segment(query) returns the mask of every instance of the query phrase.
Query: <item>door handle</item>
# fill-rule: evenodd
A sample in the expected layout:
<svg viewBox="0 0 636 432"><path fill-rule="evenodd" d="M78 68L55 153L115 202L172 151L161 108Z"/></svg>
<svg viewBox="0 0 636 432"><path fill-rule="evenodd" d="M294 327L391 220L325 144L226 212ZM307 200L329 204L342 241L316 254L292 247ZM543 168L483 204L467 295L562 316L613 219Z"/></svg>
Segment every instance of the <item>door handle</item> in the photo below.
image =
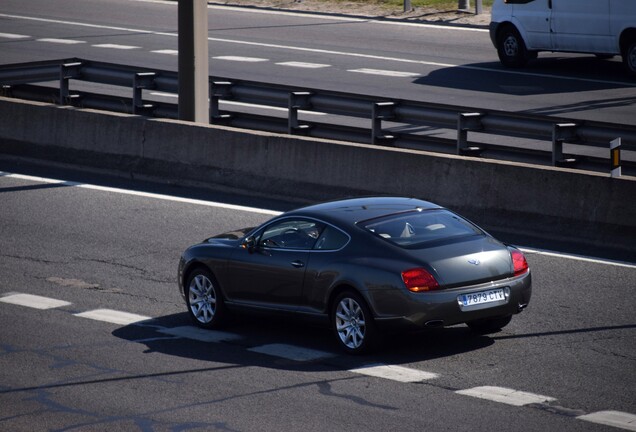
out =
<svg viewBox="0 0 636 432"><path fill-rule="evenodd" d="M305 263L299 260L296 260L291 262L291 265L296 268L300 268L304 267Z"/></svg>

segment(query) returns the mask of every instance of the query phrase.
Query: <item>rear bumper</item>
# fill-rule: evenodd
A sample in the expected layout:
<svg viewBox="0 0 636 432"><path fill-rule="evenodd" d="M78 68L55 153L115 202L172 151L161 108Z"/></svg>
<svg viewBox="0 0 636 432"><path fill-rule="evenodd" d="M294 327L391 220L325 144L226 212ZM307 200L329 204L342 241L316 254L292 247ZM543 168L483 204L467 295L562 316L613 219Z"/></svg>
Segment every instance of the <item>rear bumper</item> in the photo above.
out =
<svg viewBox="0 0 636 432"><path fill-rule="evenodd" d="M477 320L517 314L526 308L529 304L532 292L530 271L521 276L491 283L427 293L404 293L406 307L402 314L381 313L376 315L376 323L379 328L385 330L415 330L430 327L450 326ZM463 294L483 292L499 288L506 290L508 294L505 302L481 305L476 307L461 307L457 297ZM381 300L379 294L374 297L374 304Z"/></svg>

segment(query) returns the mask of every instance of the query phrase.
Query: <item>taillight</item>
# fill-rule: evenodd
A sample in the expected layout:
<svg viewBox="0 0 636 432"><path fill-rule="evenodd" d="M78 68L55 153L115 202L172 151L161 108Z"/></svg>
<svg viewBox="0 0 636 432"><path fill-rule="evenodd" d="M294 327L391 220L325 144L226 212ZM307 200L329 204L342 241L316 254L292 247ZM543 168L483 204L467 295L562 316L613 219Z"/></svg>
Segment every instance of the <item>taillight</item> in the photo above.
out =
<svg viewBox="0 0 636 432"><path fill-rule="evenodd" d="M433 276L429 272L422 268L417 268L408 270L402 272L401 276L406 286L410 291L415 292L431 291L439 288L439 284Z"/></svg>
<svg viewBox="0 0 636 432"><path fill-rule="evenodd" d="M516 249L512 249L511 252L512 260L513 262L514 276L518 276L523 274L527 272L529 268L528 264L523 253Z"/></svg>

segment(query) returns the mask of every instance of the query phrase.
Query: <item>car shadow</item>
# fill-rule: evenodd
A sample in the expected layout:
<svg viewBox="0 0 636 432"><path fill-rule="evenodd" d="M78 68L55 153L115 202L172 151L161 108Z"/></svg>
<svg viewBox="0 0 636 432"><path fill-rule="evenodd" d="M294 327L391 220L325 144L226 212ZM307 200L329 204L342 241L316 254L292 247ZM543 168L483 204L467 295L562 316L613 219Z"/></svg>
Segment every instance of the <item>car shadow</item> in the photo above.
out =
<svg viewBox="0 0 636 432"><path fill-rule="evenodd" d="M145 353L158 353L200 361L289 370L338 370L355 368L378 363L404 364L454 356L485 348L495 343L491 337L476 335L466 327L438 328L416 332L385 336L380 346L374 353L361 356L351 356L339 350L329 328L311 325L295 319L267 318L266 320L251 316L234 316L231 322L220 331L198 329L191 322L188 315L184 312L122 327L113 331L113 335L121 339L145 345ZM260 348L269 346L290 346L312 353L325 354L309 360L297 360L261 353ZM218 335L219 341L207 341L181 335L175 335L175 329L200 335L204 338L208 335L213 339Z"/></svg>
<svg viewBox="0 0 636 432"><path fill-rule="evenodd" d="M470 91L494 93L515 96L523 96L559 93L571 93L634 87L634 82L630 80L619 57L604 60L591 56L564 57L549 54L532 61L525 68L513 69L506 68L497 62L478 63L437 69L424 76L419 77L412 82L416 84ZM614 102L605 100L605 104L627 105L634 102L634 97L623 99L619 98Z"/></svg>

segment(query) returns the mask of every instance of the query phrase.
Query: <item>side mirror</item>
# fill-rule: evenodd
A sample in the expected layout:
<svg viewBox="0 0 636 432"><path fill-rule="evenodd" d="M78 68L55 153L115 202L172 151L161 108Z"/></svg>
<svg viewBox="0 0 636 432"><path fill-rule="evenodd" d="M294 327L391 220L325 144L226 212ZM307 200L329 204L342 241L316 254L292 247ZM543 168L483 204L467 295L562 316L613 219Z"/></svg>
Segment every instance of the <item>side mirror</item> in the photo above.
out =
<svg viewBox="0 0 636 432"><path fill-rule="evenodd" d="M248 250L248 252L252 253L256 247L256 241L255 237L251 236L249 236L245 238L241 244L241 247Z"/></svg>

